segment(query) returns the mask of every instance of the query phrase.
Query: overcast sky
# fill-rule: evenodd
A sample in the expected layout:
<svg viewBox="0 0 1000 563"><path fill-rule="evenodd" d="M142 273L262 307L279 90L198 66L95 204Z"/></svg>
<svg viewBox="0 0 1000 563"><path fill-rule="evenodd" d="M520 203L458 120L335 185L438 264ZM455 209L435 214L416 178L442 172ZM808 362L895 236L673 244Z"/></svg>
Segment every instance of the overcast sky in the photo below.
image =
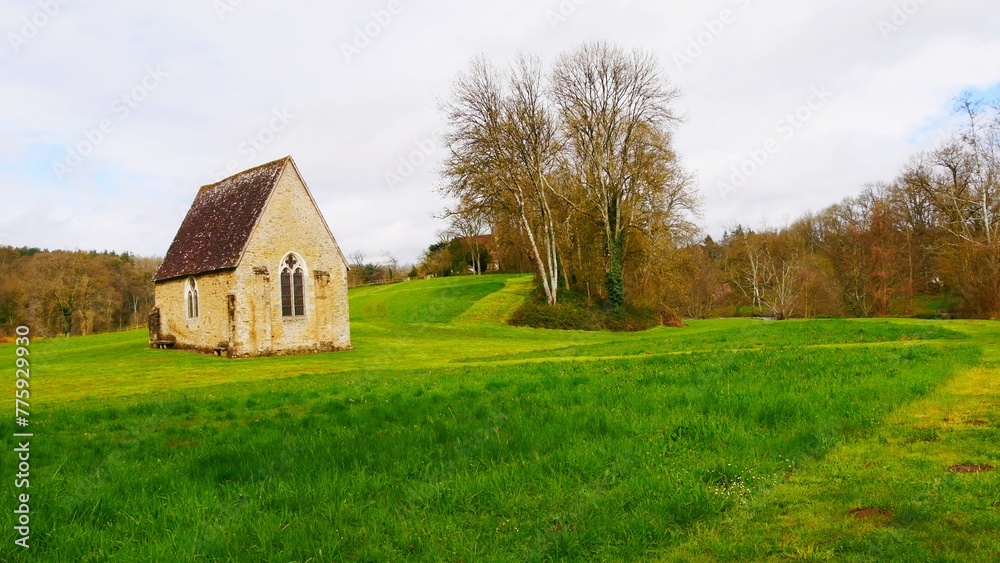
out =
<svg viewBox="0 0 1000 563"><path fill-rule="evenodd" d="M107 249L162 256L199 188L233 172L292 154L345 253L361 250L377 260L383 250L413 262L444 225L432 216L446 204L436 192L443 150L434 139L445 123L438 104L448 98L453 80L478 54L504 65L520 51L540 54L547 62L587 41L603 40L656 53L667 77L683 91L675 109L686 118L677 133L677 147L704 197L703 229L715 235L731 222L778 225L857 193L867 181L890 180L912 154L933 145L950 126L953 99L964 91L1000 98L1000 4L993 0L844 0L819 2L747 0L676 1L520 0L465 2L186 0L168 2L37 0L0 3L0 26L6 39L0 50L0 244L71 249Z"/></svg>

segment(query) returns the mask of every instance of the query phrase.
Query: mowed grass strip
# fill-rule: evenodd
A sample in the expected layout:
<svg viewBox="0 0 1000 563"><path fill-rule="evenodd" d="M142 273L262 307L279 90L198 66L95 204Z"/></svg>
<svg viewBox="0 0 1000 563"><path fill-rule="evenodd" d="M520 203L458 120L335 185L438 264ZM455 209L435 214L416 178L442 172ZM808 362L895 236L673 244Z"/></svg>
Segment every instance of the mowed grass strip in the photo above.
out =
<svg viewBox="0 0 1000 563"><path fill-rule="evenodd" d="M796 470L841 444L867 436L897 407L927 394L950 375L954 367L976 361L974 348L918 346L904 349L769 350L654 357L614 361L357 373L335 380L316 375L283 380L275 387L186 396L180 392L141 401L113 401L105 405L52 406L39 416L37 450L33 560L338 560L455 560L646 559L667 553L692 531L749 502ZM2 540L12 545L9 527Z"/></svg>
<svg viewBox="0 0 1000 563"><path fill-rule="evenodd" d="M528 359L574 357L614 357L649 354L723 350L738 350L772 348L795 348L812 346L877 345L909 345L929 341L956 341L969 339L970 335L940 323L908 319L878 320L817 319L776 322L742 319L688 321L688 326L683 330L660 328L633 335L625 335L612 342L583 344L553 349L504 354L482 358L455 360L465 362L514 361Z"/></svg>

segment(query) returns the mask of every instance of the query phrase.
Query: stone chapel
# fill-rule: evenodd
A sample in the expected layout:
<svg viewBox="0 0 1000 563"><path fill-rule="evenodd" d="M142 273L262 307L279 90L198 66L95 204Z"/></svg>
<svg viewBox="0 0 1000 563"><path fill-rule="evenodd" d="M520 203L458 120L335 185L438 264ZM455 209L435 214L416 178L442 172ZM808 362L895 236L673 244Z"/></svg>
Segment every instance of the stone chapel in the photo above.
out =
<svg viewBox="0 0 1000 563"><path fill-rule="evenodd" d="M154 278L156 302L148 323L152 347L185 349L236 357L250 357L332 351L350 349L347 262L291 156L240 173L200 189Z"/></svg>

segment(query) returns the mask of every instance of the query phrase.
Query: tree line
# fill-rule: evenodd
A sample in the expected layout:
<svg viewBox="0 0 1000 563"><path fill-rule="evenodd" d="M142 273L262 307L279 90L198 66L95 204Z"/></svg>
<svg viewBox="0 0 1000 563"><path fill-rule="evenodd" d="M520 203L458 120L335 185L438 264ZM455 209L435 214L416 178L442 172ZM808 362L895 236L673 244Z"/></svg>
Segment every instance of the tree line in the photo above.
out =
<svg viewBox="0 0 1000 563"><path fill-rule="evenodd" d="M672 146L672 134L679 121L671 108L677 92L660 73L653 55L596 42L563 55L548 69L536 57L522 56L503 70L480 58L458 79L446 105L448 154L441 191L456 203L445 212L451 221L450 255L432 247L424 266L443 271L449 258L458 262L479 252L455 246L485 230L501 253L525 257L546 303L554 306L565 291L613 310L627 303L648 307L666 307L686 317L750 315L780 318L832 315L866 317L936 312L986 318L1000 316L1000 108L965 95L956 104L963 125L936 148L915 155L893 181L870 184L857 196L779 228L730 227L719 242L697 234L699 199Z"/></svg>
<svg viewBox="0 0 1000 563"><path fill-rule="evenodd" d="M718 243L710 238L684 249L683 272L688 282L672 303L690 317L703 317L718 314L754 314L782 318L831 315L861 317L936 314L1000 319L1000 104L989 105L966 94L956 103L963 124L937 147L914 155L893 181L869 184L857 195L817 213L808 213L785 227L756 229L736 225Z"/></svg>
<svg viewBox="0 0 1000 563"><path fill-rule="evenodd" d="M0 246L0 336L10 336L18 326L27 325L38 336L81 335L117 330L142 325L153 306L153 277L161 259L137 257L129 253L68 251L49 251L36 248L17 248Z"/></svg>
<svg viewBox="0 0 1000 563"><path fill-rule="evenodd" d="M381 260L371 260L364 251L353 251L347 258L349 269L347 275L349 288L373 284L390 283L416 278L418 274L416 267L410 264L403 264L394 254L383 250Z"/></svg>

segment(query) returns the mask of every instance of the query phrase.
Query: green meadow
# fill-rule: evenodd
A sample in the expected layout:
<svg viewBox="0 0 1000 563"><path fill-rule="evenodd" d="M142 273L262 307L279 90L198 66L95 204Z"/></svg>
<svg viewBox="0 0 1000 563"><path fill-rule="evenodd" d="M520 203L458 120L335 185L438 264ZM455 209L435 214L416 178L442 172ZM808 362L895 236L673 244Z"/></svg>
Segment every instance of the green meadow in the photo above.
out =
<svg viewBox="0 0 1000 563"><path fill-rule="evenodd" d="M31 549L14 547L13 422L8 422L2 503L7 516L0 551L2 561L744 561L994 561L1000 559L1000 471L1000 398L1000 322L919 320L691 321L686 328L659 328L636 334L564 332L509 327L503 323L531 292L530 276L489 276L427 280L351 291L352 352L243 361L147 348L145 331L32 342ZM13 411L14 347L4 344L0 356L10 373L4 386Z"/></svg>

